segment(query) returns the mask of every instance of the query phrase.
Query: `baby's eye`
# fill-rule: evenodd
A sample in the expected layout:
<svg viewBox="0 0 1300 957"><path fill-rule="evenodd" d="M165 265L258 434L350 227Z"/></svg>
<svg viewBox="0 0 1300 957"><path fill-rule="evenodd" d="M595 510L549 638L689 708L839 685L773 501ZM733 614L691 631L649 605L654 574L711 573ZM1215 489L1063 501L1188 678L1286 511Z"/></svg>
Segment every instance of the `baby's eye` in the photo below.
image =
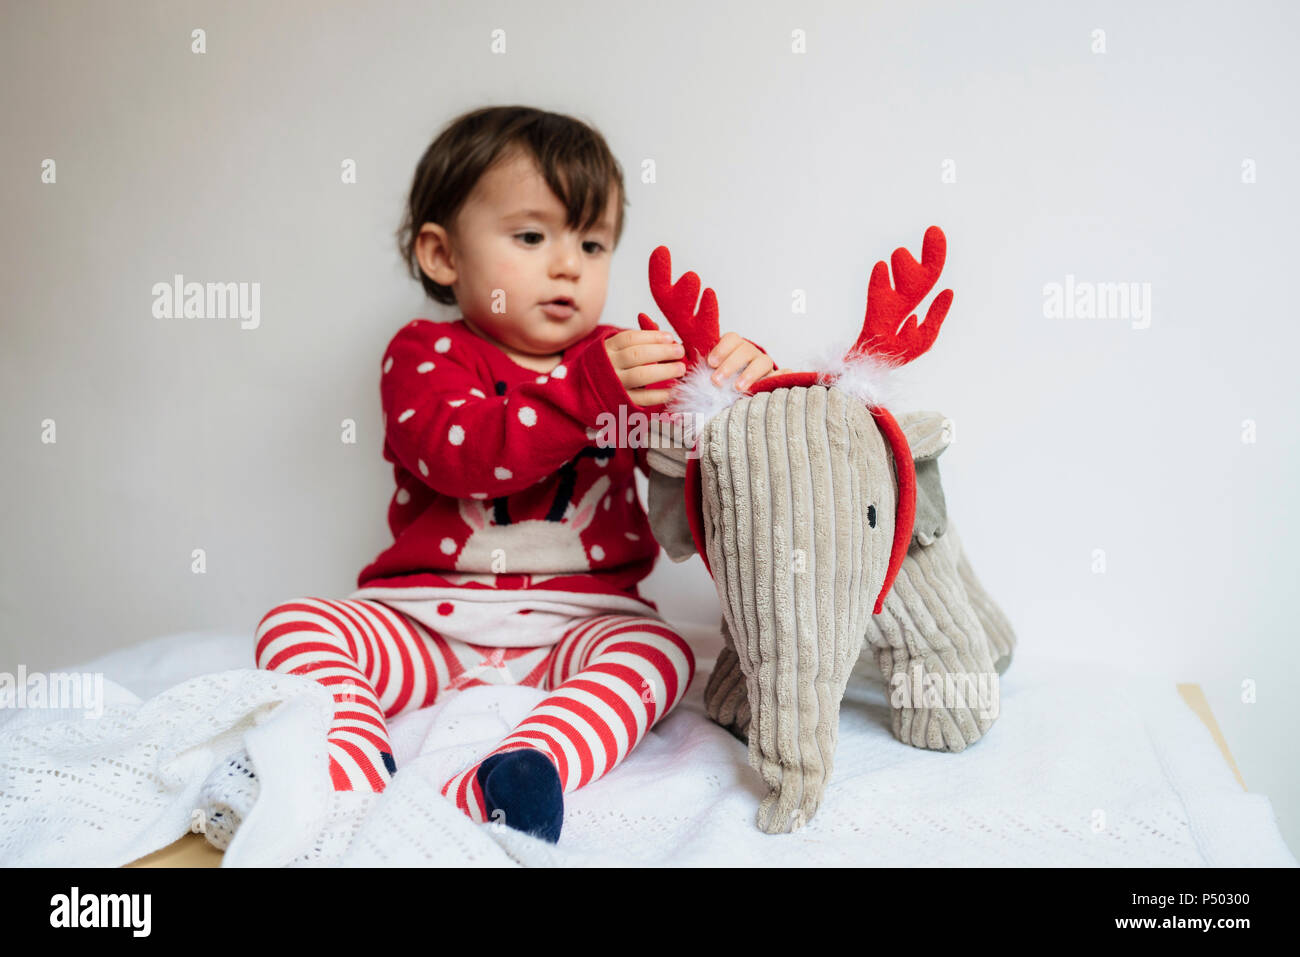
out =
<svg viewBox="0 0 1300 957"><path fill-rule="evenodd" d="M600 243L594 241L590 241L584 244L586 246L593 246L597 248L594 250L589 250L593 255L599 252L604 250L604 246Z"/></svg>
<svg viewBox="0 0 1300 957"><path fill-rule="evenodd" d="M516 238L521 238L529 236L533 236L538 237L539 241L542 237L542 233L535 231L527 231L522 233L516 234ZM527 243L530 245L535 245L535 243Z"/></svg>

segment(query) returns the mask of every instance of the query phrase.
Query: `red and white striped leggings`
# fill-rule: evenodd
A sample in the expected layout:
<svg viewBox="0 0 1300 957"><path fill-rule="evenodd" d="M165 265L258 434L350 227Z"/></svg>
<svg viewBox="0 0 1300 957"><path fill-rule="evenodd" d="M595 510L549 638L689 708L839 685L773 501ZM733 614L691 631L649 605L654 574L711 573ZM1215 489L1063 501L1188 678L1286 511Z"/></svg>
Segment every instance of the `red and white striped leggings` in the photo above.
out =
<svg viewBox="0 0 1300 957"><path fill-rule="evenodd" d="M524 747L540 749L555 763L566 793L586 785L615 767L654 725L679 703L694 676L694 657L687 642L658 618L608 614L578 619L557 644L531 648L506 648L475 645L437 634L397 610L373 600L303 598L278 605L264 616L256 630L256 667L311 677L331 689L337 706L328 738L329 771L335 790L384 790L391 778L392 749L385 719L431 705L445 692L489 684L520 684L551 691L497 747L449 780L442 791L475 820L484 819L473 771L489 755Z"/></svg>

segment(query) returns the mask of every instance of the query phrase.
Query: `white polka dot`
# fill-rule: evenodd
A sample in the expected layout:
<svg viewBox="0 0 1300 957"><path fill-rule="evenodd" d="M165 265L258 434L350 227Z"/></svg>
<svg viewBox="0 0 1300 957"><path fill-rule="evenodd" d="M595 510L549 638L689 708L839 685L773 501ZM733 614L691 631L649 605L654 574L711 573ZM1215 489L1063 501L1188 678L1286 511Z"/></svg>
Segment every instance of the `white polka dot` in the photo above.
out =
<svg viewBox="0 0 1300 957"><path fill-rule="evenodd" d="M597 466L604 468L603 467L607 466L610 460L608 457L599 457L595 459Z"/></svg>
<svg viewBox="0 0 1300 957"><path fill-rule="evenodd" d="M459 445L463 443L464 439L464 429L459 425L452 425L448 432L448 441L454 445Z"/></svg>
<svg viewBox="0 0 1300 957"><path fill-rule="evenodd" d="M634 487L629 486L625 493L625 500L629 503L633 502L634 494Z"/></svg>
<svg viewBox="0 0 1300 957"><path fill-rule="evenodd" d="M422 460L418 460L418 467L421 473L426 477L428 476L429 472L428 468L425 462L421 459Z"/></svg>
<svg viewBox="0 0 1300 957"><path fill-rule="evenodd" d="M537 377L535 381L539 384L544 384L548 381L548 377L544 375Z"/></svg>
<svg viewBox="0 0 1300 957"><path fill-rule="evenodd" d="M385 361L383 368L383 373L387 373L391 368L393 364L393 360L392 356L388 356Z"/></svg>
<svg viewBox="0 0 1300 957"><path fill-rule="evenodd" d="M634 541L639 541L640 539L639 535L635 533L629 532L624 533L628 539Z"/></svg>
<svg viewBox="0 0 1300 957"><path fill-rule="evenodd" d="M417 372L423 374L435 369L435 364L431 361L427 361L417 365Z"/></svg>
<svg viewBox="0 0 1300 957"><path fill-rule="evenodd" d="M497 466L494 470L495 477L500 480L507 480L511 478L513 474L510 470L500 466Z"/></svg>
<svg viewBox="0 0 1300 957"><path fill-rule="evenodd" d="M404 505L408 503L410 499L410 493L404 488L400 488L396 494L396 502L400 505Z"/></svg>
<svg viewBox="0 0 1300 957"><path fill-rule="evenodd" d="M440 542L440 549L444 554L449 555L453 554L457 548L457 544L455 540L449 537L445 537Z"/></svg>
<svg viewBox="0 0 1300 957"><path fill-rule="evenodd" d="M475 396L481 398L486 398L485 394L477 388L471 388L470 393Z"/></svg>
<svg viewBox="0 0 1300 957"><path fill-rule="evenodd" d="M611 497L608 495L606 495L603 500L603 508L607 511L610 507L611 503Z"/></svg>
<svg viewBox="0 0 1300 957"><path fill-rule="evenodd" d="M415 413L415 409L407 409L400 414L398 420L399 423L403 423L412 417Z"/></svg>
<svg viewBox="0 0 1300 957"><path fill-rule="evenodd" d="M488 493L480 492L472 493L471 497L477 499L485 499L488 497Z"/></svg>
<svg viewBox="0 0 1300 957"><path fill-rule="evenodd" d="M554 368L550 373L551 378L562 379L567 375L567 369L565 365L561 363Z"/></svg>
<svg viewBox="0 0 1300 957"><path fill-rule="evenodd" d="M524 425L530 427L536 424L537 416L535 409L525 405L518 410L518 418Z"/></svg>
<svg viewBox="0 0 1300 957"><path fill-rule="evenodd" d="M603 548L598 545L593 545L590 551L592 557L598 561L603 559L605 554Z"/></svg>
<svg viewBox="0 0 1300 957"><path fill-rule="evenodd" d="M450 400L447 405L454 407L458 407L464 404L468 400L461 399L457 400Z"/></svg>
<svg viewBox="0 0 1300 957"><path fill-rule="evenodd" d="M446 353L449 349L451 345L450 337L444 336L435 341L434 348L439 353Z"/></svg>
<svg viewBox="0 0 1300 957"><path fill-rule="evenodd" d="M586 437L590 440L594 441L599 437L602 431L601 429L587 428L585 431Z"/></svg>

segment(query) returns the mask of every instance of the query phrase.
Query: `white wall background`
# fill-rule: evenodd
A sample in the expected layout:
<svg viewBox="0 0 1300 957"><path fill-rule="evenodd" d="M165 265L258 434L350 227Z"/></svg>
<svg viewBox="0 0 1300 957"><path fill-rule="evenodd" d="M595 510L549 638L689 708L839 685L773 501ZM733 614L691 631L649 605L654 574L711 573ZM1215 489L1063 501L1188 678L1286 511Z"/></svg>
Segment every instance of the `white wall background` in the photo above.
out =
<svg viewBox="0 0 1300 957"><path fill-rule="evenodd" d="M1204 685L1250 788L1270 795L1293 848L1300 847L1299 717L1292 703L1300 649L1292 605L1297 575L1297 310L1292 283L1297 255L1296 5L1284 3L807 3L51 2L4 2L0 46L3 327L0 333L0 670L66 667L127 643L184 630L252 631L272 604L299 595L342 597L390 537L384 520L392 473L380 456L379 359L390 336L411 317L454 318L404 275L392 239L417 158L445 121L471 106L523 102L580 116L602 130L626 170L631 207L602 321L628 326L653 306L645 280L648 251L661 242L718 292L724 324L760 342L787 368L827 342L851 343L859 330L870 265L938 223L950 239L944 281L957 295L939 343L909 371L914 402L953 417L959 438L941 461L950 509L979 572L1018 630L1022 648L1091 657ZM260 282L262 321L154 319L151 286L178 273L190 281ZM1151 322L1045 318L1043 286L1075 280L1150 283ZM699 558L678 567L663 557L648 590L672 615L716 621L717 599ZM792 290L807 290L809 315L791 316ZM340 182L340 163L356 160L359 183ZM339 441L345 418L359 423L357 444ZM191 53L192 29L206 30L207 53ZM57 184L40 182L44 159L57 161ZM491 53L491 31L505 30L507 53ZM206 574L191 572L193 549L206 550ZM57 443L41 442L44 419L56 421ZM791 52L794 30L806 31L807 53ZM1257 701L1242 703L1242 682L1255 681ZM644 161L655 162L657 182L640 181ZM1243 442L1243 420L1256 422L1256 442Z"/></svg>

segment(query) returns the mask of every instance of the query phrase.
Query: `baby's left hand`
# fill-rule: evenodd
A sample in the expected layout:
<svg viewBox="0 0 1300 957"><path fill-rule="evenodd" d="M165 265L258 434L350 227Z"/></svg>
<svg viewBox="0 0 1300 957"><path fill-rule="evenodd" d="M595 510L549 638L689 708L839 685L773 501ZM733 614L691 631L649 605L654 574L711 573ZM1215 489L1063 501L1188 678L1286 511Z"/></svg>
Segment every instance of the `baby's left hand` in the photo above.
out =
<svg viewBox="0 0 1300 957"><path fill-rule="evenodd" d="M717 367L710 380L716 385L743 368L744 371L734 384L738 391L744 391L754 382L771 374L775 366L773 360L750 342L734 332L726 332L706 358L710 366Z"/></svg>

